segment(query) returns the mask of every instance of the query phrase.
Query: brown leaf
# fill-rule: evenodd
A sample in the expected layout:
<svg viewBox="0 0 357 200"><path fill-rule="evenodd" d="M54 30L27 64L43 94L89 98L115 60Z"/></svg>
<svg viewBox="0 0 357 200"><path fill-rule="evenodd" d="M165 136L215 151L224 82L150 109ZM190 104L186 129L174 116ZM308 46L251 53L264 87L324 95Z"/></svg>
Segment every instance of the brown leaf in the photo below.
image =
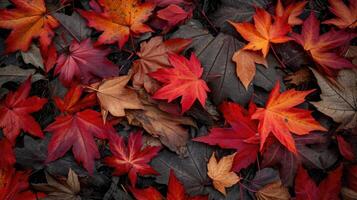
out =
<svg viewBox="0 0 357 200"><path fill-rule="evenodd" d="M46 174L47 184L33 184L34 188L40 191L42 191L48 194L48 196L43 200L80 200L81 198L78 194L80 191L80 185L77 174L73 171L70 169L68 173L68 176L65 182L60 180L57 180L53 177L47 173Z"/></svg>
<svg viewBox="0 0 357 200"><path fill-rule="evenodd" d="M239 51L235 52L232 58L232 59L236 64L236 72L238 77L243 84L246 89L248 90L248 86L252 81L256 73L256 68L255 63L260 64L268 68L268 64L265 58L260 54L259 53L247 50L240 49Z"/></svg>
<svg viewBox="0 0 357 200"><path fill-rule="evenodd" d="M227 156L224 156L218 163L214 153L212 153L212 155L207 165L208 170L207 175L213 180L213 184L214 188L221 192L222 194L226 195L226 191L225 188L230 187L239 182L240 178L239 176L232 171L232 167L234 159L235 153L231 155Z"/></svg>
<svg viewBox="0 0 357 200"><path fill-rule="evenodd" d="M126 76L121 76L108 79L104 79L102 82L98 83L92 84L90 89L96 90L97 95L101 108L102 115L103 117L103 121L105 121L108 114L108 112L114 116L121 117L125 116L125 109L142 109L143 107L138 97L137 93L133 90L126 87L127 84L130 79L130 75L124 75Z"/></svg>
<svg viewBox="0 0 357 200"><path fill-rule="evenodd" d="M133 80L133 84L135 88L140 88L144 87L147 92L152 93L156 91L159 87L158 83L153 79L146 74L152 72L164 67L169 67L171 66L168 59L168 53L172 52L173 53L178 53L185 49L189 45L191 41L190 39L172 39L164 41L162 37L158 36L153 38L146 42L141 42L141 51L136 54L141 58L135 61L134 60L133 69L134 74L132 78Z"/></svg>
<svg viewBox="0 0 357 200"><path fill-rule="evenodd" d="M342 197L344 197L341 199L346 200L356 200L357 198L357 192L346 187L342 187L341 192Z"/></svg>
<svg viewBox="0 0 357 200"><path fill-rule="evenodd" d="M259 190L255 195L257 199L258 200L288 200L290 199L290 195L288 189L281 184L283 183L279 180L268 184Z"/></svg>
<svg viewBox="0 0 357 200"><path fill-rule="evenodd" d="M177 152L179 154L183 154L185 150L185 146L188 140L189 136L187 130L180 125L188 125L195 126L194 122L190 118L177 115L170 114L159 109L158 105L148 100L148 94L142 91L140 97L143 104L143 110L129 110L126 112L126 116L130 124L143 127L146 131L155 137L158 137L162 143L173 151Z"/></svg>
<svg viewBox="0 0 357 200"><path fill-rule="evenodd" d="M297 71L291 74L286 76L284 79L286 82L287 80L289 84L292 84L298 86L302 84L310 82L312 78L312 74L310 70L307 68L302 68Z"/></svg>

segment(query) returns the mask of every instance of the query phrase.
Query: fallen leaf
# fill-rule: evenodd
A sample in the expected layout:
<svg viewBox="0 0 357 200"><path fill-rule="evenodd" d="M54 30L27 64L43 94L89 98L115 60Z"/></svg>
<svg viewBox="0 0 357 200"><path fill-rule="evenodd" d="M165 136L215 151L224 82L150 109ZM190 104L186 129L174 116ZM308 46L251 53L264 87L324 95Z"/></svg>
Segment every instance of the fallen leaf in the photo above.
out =
<svg viewBox="0 0 357 200"><path fill-rule="evenodd" d="M101 82L90 85L96 93L98 99L101 107L101 111L104 123L105 122L108 114L109 113L117 117L122 117L126 115L125 109L143 109L143 106L139 98L137 93L133 90L127 87L127 84L131 77L130 75L126 75L107 79L105 79Z"/></svg>
<svg viewBox="0 0 357 200"><path fill-rule="evenodd" d="M349 33L342 31L337 31L331 30L321 35L320 34L320 27L319 22L316 17L314 13L311 13L309 17L303 22L301 34L293 33L292 32L292 36L298 44L300 44L309 54L312 58L318 65L318 69L326 74L330 76L335 77L337 73L334 71L346 68L353 68L354 66L351 62L337 54L334 50L339 47L347 43L351 40L353 36Z"/></svg>
<svg viewBox="0 0 357 200"><path fill-rule="evenodd" d="M16 90L18 91L8 93L5 98L0 103L0 127L2 128L4 136L13 144L15 143L16 139L22 130L30 134L30 135L42 138L43 137L43 133L40 126L36 121L30 114L38 111L47 103L47 99L34 96L29 97L31 86L31 76Z"/></svg>
<svg viewBox="0 0 357 200"><path fill-rule="evenodd" d="M279 141L282 144L293 153L297 153L294 140L290 132L299 135L305 135L310 133L311 131L316 130L326 131L327 129L320 125L312 116L310 111L294 107L304 102L306 96L310 94L314 90L306 91L297 91L293 89L280 93L280 84L278 81L276 85L269 95L269 98L266 104L266 108L258 108L256 112L252 115L252 119L259 119L259 125L258 129L260 134L261 139L260 148L262 150L268 136L272 132Z"/></svg>
<svg viewBox="0 0 357 200"><path fill-rule="evenodd" d="M346 141L341 135L337 135L336 137L339 149L340 152L342 156L346 159L350 161L353 161L355 157L351 144Z"/></svg>
<svg viewBox="0 0 357 200"><path fill-rule="evenodd" d="M297 174L295 180L295 188L296 200L316 199L321 200L339 199L339 195L341 188L341 178L343 170L342 164L338 168L330 172L326 178L317 186L315 182L310 177L306 170L300 166Z"/></svg>
<svg viewBox="0 0 357 200"><path fill-rule="evenodd" d="M351 189L356 192L357 192L357 172L356 174L357 169L357 165L354 164L354 165L347 166L346 173L346 179L347 187Z"/></svg>
<svg viewBox="0 0 357 200"><path fill-rule="evenodd" d="M29 49L29 50L25 52L21 51L21 55L23 59L26 64L31 64L37 68L44 70L44 65L40 50L36 45L32 44Z"/></svg>
<svg viewBox="0 0 357 200"><path fill-rule="evenodd" d="M126 117L131 125L141 126L149 133L155 137L158 137L163 144L173 151L182 154L189 137L187 129L183 128L182 125L188 125L193 126L195 125L191 118L180 116L174 116L168 113L161 110L154 104L145 99L144 95L141 95L140 98L143 103L144 107L142 110L128 110L126 113Z"/></svg>
<svg viewBox="0 0 357 200"><path fill-rule="evenodd" d="M345 187L342 187L341 191L342 199L345 200L353 200L357 199L357 192L355 192L355 191Z"/></svg>
<svg viewBox="0 0 357 200"><path fill-rule="evenodd" d="M305 84L311 82L312 78L313 77L311 72L308 68L304 67L293 73L284 77L284 80L288 82L290 84L292 84L296 86L301 86L299 85Z"/></svg>
<svg viewBox="0 0 357 200"><path fill-rule="evenodd" d="M275 12L276 17L280 17L284 19L282 20L287 20L288 24L292 26L302 24L303 22L299 17L302 13L306 4L309 2L307 1L299 1L294 3L290 3L289 5L284 8L283 4L282 4L281 0L278 0L276 7Z"/></svg>
<svg viewBox="0 0 357 200"><path fill-rule="evenodd" d="M73 40L69 48L69 52L60 55L57 60L57 66L54 73L55 75L59 74L59 78L62 83L66 86L70 86L73 82L77 81L84 84L92 83L101 79L110 77L115 76L119 74L119 68L110 61L105 57L110 53L110 49L106 48L94 47L92 43L90 38L89 38L79 43Z"/></svg>
<svg viewBox="0 0 357 200"><path fill-rule="evenodd" d="M29 183L28 181L30 173L29 171L16 171L14 167L10 167L8 168L1 168L0 171L0 199L7 200L37 200L38 198L42 198L46 196L42 193L38 193L36 194L29 190Z"/></svg>
<svg viewBox="0 0 357 200"><path fill-rule="evenodd" d="M164 32L167 32L177 25L192 17L193 8L187 11L180 7L180 6L173 4L171 4L165 8L158 11L157 13L157 17L160 19L164 20L166 23L162 28Z"/></svg>
<svg viewBox="0 0 357 200"><path fill-rule="evenodd" d="M314 70L312 70L316 78L321 89L321 97L322 101L316 102L311 102L319 111L331 117L335 122L341 123L340 128L347 129L356 129L357 125L357 106L356 102L357 86L357 70L342 70L338 73L337 78L337 82L342 86L340 87L333 84L328 80L320 74Z"/></svg>
<svg viewBox="0 0 357 200"><path fill-rule="evenodd" d="M47 182L46 184L34 184L34 187L38 190L46 193L49 195L43 200L79 200L82 198L79 196L80 188L80 183L77 174L71 169L69 169L68 175L66 181L61 181L57 180L53 177L47 173L45 173Z"/></svg>
<svg viewBox="0 0 357 200"><path fill-rule="evenodd" d="M346 57L352 60L352 63L357 66L357 46L349 46L349 47L345 55L345 57Z"/></svg>
<svg viewBox="0 0 357 200"><path fill-rule="evenodd" d="M13 65L10 65L0 68L0 86L7 82L11 81L18 82L22 82L26 80L30 75L32 76L31 81L34 82L45 78L44 76L38 73L37 74L35 69L23 69L17 66Z"/></svg>
<svg viewBox="0 0 357 200"><path fill-rule="evenodd" d="M215 153L213 153L207 165L208 171L207 173L209 177L213 180L213 186L219 191L223 194L226 195L226 190L224 189L232 186L238 182L239 182L240 178L240 177L235 174L235 173L231 171L232 169L235 154L229 155L230 156L225 156L222 158L217 162L217 160L215 156Z"/></svg>
<svg viewBox="0 0 357 200"><path fill-rule="evenodd" d="M148 164L157 154L160 151L161 147L156 147L148 146L142 149L142 132L137 132L129 134L128 145L125 144L124 138L118 135L114 134L110 135L109 146L113 156L106 157L104 160L104 163L109 166L114 168L114 175L119 176L126 174L128 174L131 186L135 187L137 180L137 174L144 175L157 175L158 173Z"/></svg>
<svg viewBox="0 0 357 200"><path fill-rule="evenodd" d="M254 25L246 22L242 23L238 23L230 22L236 30L240 33L243 38L250 42L242 49L256 51L261 50L264 58L267 56L270 47L270 43L284 43L292 39L286 35L290 30L290 26L282 20L276 20L272 24L272 16L266 11L260 8L256 8L256 12L253 17L254 21Z"/></svg>
<svg viewBox="0 0 357 200"><path fill-rule="evenodd" d="M151 186L150 187L142 189L138 189L134 187L129 187L129 189L133 195L137 200L163 200L163 198L160 192L155 188Z"/></svg>
<svg viewBox="0 0 357 200"><path fill-rule="evenodd" d="M357 25L357 13L355 12L357 8L357 2L354 0L349 1L348 5L345 4L343 0L329 0L329 5L330 3L329 10L337 17L327 20L324 21L323 24L327 24L334 25L341 29L350 28L355 28Z"/></svg>
<svg viewBox="0 0 357 200"><path fill-rule="evenodd" d="M265 186L256 193L255 195L257 199L258 200L288 200L291 198L288 188L287 188L283 186L281 181L279 180L280 181L276 181Z"/></svg>
<svg viewBox="0 0 357 200"><path fill-rule="evenodd" d="M54 35L53 29L59 26L58 21L52 16L48 12L44 0L13 0L11 1L15 8L11 9L0 9L0 27L7 29L12 29L12 31L6 40L6 52L11 53L17 51L17 50L26 51L28 50L33 39L34 38L39 38L40 48L44 50L48 48Z"/></svg>
<svg viewBox="0 0 357 200"><path fill-rule="evenodd" d="M153 78L163 83L164 85L154 93L153 98L156 99L165 99L170 102L179 97L181 97L181 104L182 106L181 113L185 113L190 108L197 99L204 108L207 96L207 92L210 91L205 81L201 79L203 73L203 69L200 62L194 53L192 53L190 59L188 60L183 56L175 54L169 54L169 60L173 68L158 69L158 70L149 74Z"/></svg>
<svg viewBox="0 0 357 200"><path fill-rule="evenodd" d="M252 81L255 75L256 71L255 63L260 64L268 68L268 64L264 57L263 57L258 53L251 51L242 49L236 52L235 52L232 58L232 59L236 64L236 72L238 77L241 81L246 89L248 90L248 86Z"/></svg>
<svg viewBox="0 0 357 200"><path fill-rule="evenodd" d="M237 151L234 159L234 163L232 169L237 172L255 162L257 158L259 150L259 137L255 134L257 134L257 123L251 120L251 115L255 110L255 104L250 104L250 108L248 112L238 104L230 102L224 102L220 107L220 109L223 114L225 119L231 126L230 128L215 128L211 129L209 135L205 136L197 137L192 140L195 141L206 143L210 145L217 145L222 148L229 149L236 149Z"/></svg>
<svg viewBox="0 0 357 200"><path fill-rule="evenodd" d="M161 68L166 68L171 66L168 57L168 53L179 53L185 49L189 45L191 41L190 39L171 39L164 41L162 37L157 36L152 38L146 42L145 41L140 44L140 52L137 53L139 59L134 61L133 66L133 75L132 79L134 88L139 88L144 87L146 91L152 94L160 87L158 83L147 74L153 72Z"/></svg>
<svg viewBox="0 0 357 200"><path fill-rule="evenodd" d="M90 28L86 26L86 20L81 17L77 12L73 12L70 16L63 13L54 13L53 15L58 21L61 25L62 26L57 29L57 31L60 31L60 29L65 29L61 31L64 32L70 31L70 34L66 34L70 36L66 38L70 41L73 39L75 39L79 41L82 41L89 37L91 33L91 29ZM74 36L75 38L72 37Z"/></svg>
<svg viewBox="0 0 357 200"><path fill-rule="evenodd" d="M98 39L97 44L111 44L117 42L119 47L122 48L127 41L130 35L134 36L143 33L152 31L150 27L144 24L143 24L148 18L151 14L155 7L155 4L151 3L143 3L141 4L139 0L121 0L120 2L113 0L102 0L98 2L102 7L104 11L102 13L98 13L94 11L88 11L80 10L78 11L82 16L88 20L88 26L89 26L103 32Z"/></svg>
<svg viewBox="0 0 357 200"><path fill-rule="evenodd" d="M101 118L101 114L91 109L82 110L93 103L89 103L80 98L82 93L82 89L78 89L79 85L71 88L67 93L63 102L60 98L55 101L57 106L62 110L62 114L56 117L54 122L47 126L46 131L52 133L53 135L48 145L48 150L47 163L55 160L65 155L72 146L72 151L74 156L77 161L82 164L87 171L92 175L94 168L94 160L99 158L100 156L94 137L105 139L108 130L104 125Z"/></svg>

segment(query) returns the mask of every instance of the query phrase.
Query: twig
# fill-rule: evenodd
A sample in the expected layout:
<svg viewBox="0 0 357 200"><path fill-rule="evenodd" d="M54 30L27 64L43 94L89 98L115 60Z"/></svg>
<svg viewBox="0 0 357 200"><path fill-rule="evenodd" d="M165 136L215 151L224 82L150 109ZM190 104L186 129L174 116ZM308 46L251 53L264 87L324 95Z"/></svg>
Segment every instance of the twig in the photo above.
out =
<svg viewBox="0 0 357 200"><path fill-rule="evenodd" d="M281 67L285 69L286 67L286 66L278 56L273 46L271 44L272 53L273 51L274 56L277 60L281 66Z"/></svg>

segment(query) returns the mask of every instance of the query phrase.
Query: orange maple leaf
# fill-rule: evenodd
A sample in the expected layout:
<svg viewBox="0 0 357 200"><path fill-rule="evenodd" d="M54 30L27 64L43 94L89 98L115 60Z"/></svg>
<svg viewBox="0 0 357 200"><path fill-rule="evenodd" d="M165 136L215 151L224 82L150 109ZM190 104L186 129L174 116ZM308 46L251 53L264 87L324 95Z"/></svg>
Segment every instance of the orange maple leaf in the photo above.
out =
<svg viewBox="0 0 357 200"><path fill-rule="evenodd" d="M319 22L316 17L312 12L309 17L304 21L302 28L301 34L292 33L292 36L298 44L299 44L307 51L315 62L319 64L319 70L330 76L334 76L338 75L333 71L335 70L345 68L353 68L354 66L351 62L344 58L338 55L335 51L335 49L348 43L353 36L352 34L342 31L337 31L331 30L321 35L320 34L320 29Z"/></svg>
<svg viewBox="0 0 357 200"><path fill-rule="evenodd" d="M310 131L317 130L326 131L326 128L322 127L311 115L311 111L306 110L294 107L304 102L307 95L315 90L305 91L288 90L282 93L279 92L280 87L280 83L278 81L275 86L271 92L268 100L266 104L266 108L258 108L256 112L252 115L252 119L259 119L259 124L258 128L260 135L261 139L261 143L260 149L262 150L265 142L270 133L273 133L276 138L290 151L294 153L298 153L297 152L294 140L290 132L299 135L304 135L309 134Z"/></svg>
<svg viewBox="0 0 357 200"><path fill-rule="evenodd" d="M261 50L265 58L268 53L270 47L270 43L284 43L292 39L286 35L290 32L290 26L281 19L279 18L275 18L276 20L272 24L272 16L266 11L260 8L256 8L256 12L254 16L253 15L254 24L243 22L245 23L238 23L230 22L234 27L241 35L245 40L250 42L242 49L252 50L256 51Z"/></svg>
<svg viewBox="0 0 357 200"><path fill-rule="evenodd" d="M29 49L31 43L34 38L38 38L42 49L46 49L51 43L52 39L54 35L53 29L59 26L58 21L48 13L45 5L44 0L11 0L15 8L13 9L4 9L0 10L0 28L13 29L9 36L6 40L6 52L9 53L17 51L17 50L26 51Z"/></svg>
<svg viewBox="0 0 357 200"><path fill-rule="evenodd" d="M181 102L182 106L182 113L188 110L193 104L197 98L203 107L207 97L207 92L210 91L205 81L201 79L203 71L200 62L193 52L189 61L183 56L178 55L174 54L169 54L169 60L173 68L163 68L158 70L154 72L149 73L150 76L163 83L165 85L154 93L153 98L160 99L166 99L170 102L178 97L182 96Z"/></svg>
<svg viewBox="0 0 357 200"><path fill-rule="evenodd" d="M150 27L144 24L143 24L148 18L151 14L153 9L154 11L155 5L151 3L145 3L141 4L139 0L98 0L99 4L103 7L103 13L98 13L94 11L87 11L79 10L79 12L82 16L88 20L88 25L91 27L103 32L98 39L97 44L111 44L117 41L120 48L124 46L128 39L130 35L137 35L143 33L153 31Z"/></svg>
<svg viewBox="0 0 357 200"><path fill-rule="evenodd" d="M323 24L331 24L336 26L340 28L341 29L349 28L353 28L357 27L357 1L355 0L351 0L349 4L349 6L345 5L343 1L341 0L329 0L329 4L331 5L329 8L332 13L336 15L336 18L330 19L323 22Z"/></svg>

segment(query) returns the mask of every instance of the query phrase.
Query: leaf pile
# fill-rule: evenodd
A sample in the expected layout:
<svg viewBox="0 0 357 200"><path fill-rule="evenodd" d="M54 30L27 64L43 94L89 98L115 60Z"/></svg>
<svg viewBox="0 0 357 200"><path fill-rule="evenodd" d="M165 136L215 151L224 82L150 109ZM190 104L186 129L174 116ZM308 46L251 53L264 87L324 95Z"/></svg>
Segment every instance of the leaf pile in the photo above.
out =
<svg viewBox="0 0 357 200"><path fill-rule="evenodd" d="M356 66L357 0L274 0L23 0L10 0L0 2L0 200L98 200L272 200L318 200L357 199L357 71Z"/></svg>

